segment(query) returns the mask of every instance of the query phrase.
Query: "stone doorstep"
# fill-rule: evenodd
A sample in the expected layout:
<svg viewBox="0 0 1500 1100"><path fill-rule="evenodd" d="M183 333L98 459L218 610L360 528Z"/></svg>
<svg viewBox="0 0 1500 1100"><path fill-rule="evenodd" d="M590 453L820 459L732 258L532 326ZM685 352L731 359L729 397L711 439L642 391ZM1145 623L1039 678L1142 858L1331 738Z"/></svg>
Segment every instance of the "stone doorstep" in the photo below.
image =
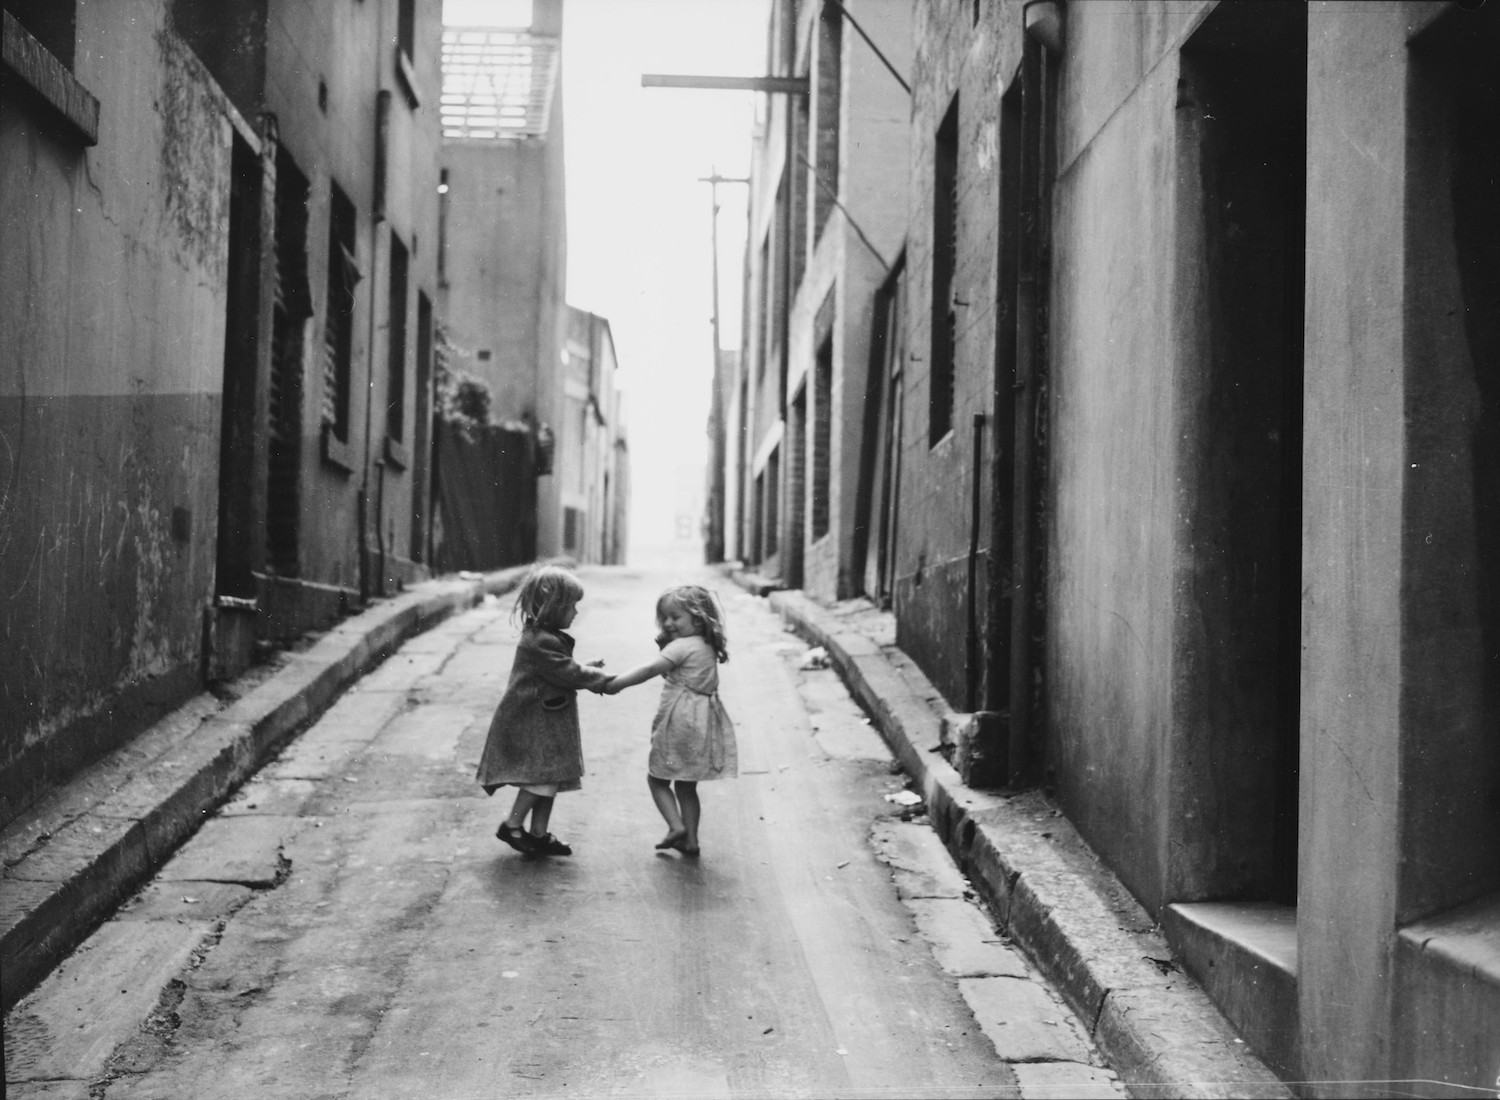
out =
<svg viewBox="0 0 1500 1100"><path fill-rule="evenodd" d="M827 649L832 662L926 797L931 823L994 909L1000 922L1091 1029L1093 1040L1129 1088L1167 1097L1290 1097L1293 1093L1242 1043L1202 990L1184 975L1161 971L1152 960L1172 962L1164 940L1121 910L1128 895L1103 866L1040 858L1032 837L1017 846L1016 821L992 812L1012 800L968 789L954 769L936 752L941 740L941 697L915 667L896 669L883 651L871 655L868 635L845 629L836 616L796 590L772 593L770 604L805 638ZM1049 831L1077 838L1070 824L1058 816ZM1080 886L1093 901L1080 910L1073 908Z"/></svg>
<svg viewBox="0 0 1500 1100"><path fill-rule="evenodd" d="M1407 1001L1438 1019L1444 1011L1449 1019L1463 1018L1470 1024L1467 1029L1440 1029L1424 1034L1406 1057L1418 1077L1455 1084L1451 1094L1478 1092L1471 1086L1489 1081L1495 1073L1500 1033L1500 918L1500 894L1491 894L1405 926L1397 935L1396 975Z"/></svg>
<svg viewBox="0 0 1500 1100"><path fill-rule="evenodd" d="M1186 968L1229 1021L1244 1035L1255 1050L1287 1079L1299 1079L1296 907L1266 903L1179 903L1168 906L1163 918L1165 935L1181 956Z"/></svg>
<svg viewBox="0 0 1500 1100"><path fill-rule="evenodd" d="M211 714L202 698L191 701L119 751L127 770L81 772L77 792L62 791L6 828L0 846L6 855L4 899L0 906L0 1009L6 1012L64 959L173 852L230 793L262 764L269 749L326 707L381 656L408 637L441 622L457 610L517 587L529 566L498 571L475 581L428 581L340 623L309 649L293 656L282 670L226 707Z"/></svg>

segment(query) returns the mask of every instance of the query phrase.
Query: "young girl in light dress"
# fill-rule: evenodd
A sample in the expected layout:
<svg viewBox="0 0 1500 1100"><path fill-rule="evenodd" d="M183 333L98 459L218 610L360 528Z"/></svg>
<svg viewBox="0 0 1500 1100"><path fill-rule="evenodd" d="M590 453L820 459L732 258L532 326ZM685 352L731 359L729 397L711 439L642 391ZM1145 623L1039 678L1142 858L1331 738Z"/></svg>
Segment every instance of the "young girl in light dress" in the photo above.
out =
<svg viewBox="0 0 1500 1100"><path fill-rule="evenodd" d="M476 777L488 795L505 784L519 787L509 817L497 828L496 837L526 856L572 855L572 847L549 832L551 810L557 793L580 789L583 766L577 696L579 688L602 692L610 676L596 667L579 665L573 658L574 640L565 630L572 624L585 591L571 572L556 566L542 566L530 573L520 588L513 612L523 623L507 688L494 714Z"/></svg>
<svg viewBox="0 0 1500 1100"><path fill-rule="evenodd" d="M660 596L656 609L660 653L653 661L611 679L603 689L608 695L660 675L664 680L662 696L653 724L647 780L655 803L669 830L655 848L677 850L688 856L698 856L701 807L696 787L700 781L737 776L737 747L732 723L718 696L718 664L728 660L724 627L716 600L708 590L695 584L671 588Z"/></svg>

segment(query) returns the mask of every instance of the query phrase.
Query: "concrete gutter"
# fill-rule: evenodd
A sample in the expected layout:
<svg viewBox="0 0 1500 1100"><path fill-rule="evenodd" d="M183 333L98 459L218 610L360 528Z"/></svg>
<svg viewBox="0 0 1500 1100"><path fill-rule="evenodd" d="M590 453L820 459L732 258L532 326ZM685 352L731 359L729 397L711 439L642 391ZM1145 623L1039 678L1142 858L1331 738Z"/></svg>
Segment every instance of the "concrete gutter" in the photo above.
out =
<svg viewBox="0 0 1500 1100"><path fill-rule="evenodd" d="M282 746L326 710L351 684L379 664L403 642L491 595L517 587L530 565L496 572L423 582L338 624L307 649L289 656L279 670L227 705L210 693L200 694L127 745L86 770L0 832L0 1011L8 1012L148 878L199 826Z"/></svg>
<svg viewBox="0 0 1500 1100"><path fill-rule="evenodd" d="M767 594L770 604L804 639L826 649L831 663L881 733L926 802L929 820L975 889L986 900L1002 932L1015 942L1069 1003L1133 1096L1197 1098L1292 1097L1291 1090L1248 1049L1198 985L1184 973L1156 925L1059 812L1038 792L1008 793L970 790L941 752L944 720L942 696L899 649L883 647L839 615L797 591L781 590L753 574L730 572L731 577L751 594Z"/></svg>

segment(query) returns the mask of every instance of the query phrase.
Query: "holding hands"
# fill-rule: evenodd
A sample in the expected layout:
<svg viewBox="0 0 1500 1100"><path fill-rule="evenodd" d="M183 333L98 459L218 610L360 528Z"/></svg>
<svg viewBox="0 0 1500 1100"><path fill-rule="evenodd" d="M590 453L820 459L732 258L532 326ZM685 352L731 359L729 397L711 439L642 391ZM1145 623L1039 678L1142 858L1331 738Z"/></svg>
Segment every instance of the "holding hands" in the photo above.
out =
<svg viewBox="0 0 1500 1100"><path fill-rule="evenodd" d="M614 677L611 677L609 681L591 686L587 689L596 694L605 694L609 693L608 688ZM605 664L605 660L601 658L587 663L587 667L596 668L603 668Z"/></svg>
<svg viewBox="0 0 1500 1100"><path fill-rule="evenodd" d="M675 639L701 634L702 628L687 611L674 606L663 608L659 600L658 613L658 625L660 629L654 641L659 650ZM626 688L642 683L654 677L664 675L674 667L673 662L665 657L659 656L654 660L624 673L611 676L607 681L591 689L599 694L614 695ZM602 666L603 661L594 664Z"/></svg>
<svg viewBox="0 0 1500 1100"><path fill-rule="evenodd" d="M588 690L600 695L612 695L616 694L628 685L620 683L621 676L612 676L603 683L592 686ZM601 668L606 664L602 658L587 663L588 667Z"/></svg>

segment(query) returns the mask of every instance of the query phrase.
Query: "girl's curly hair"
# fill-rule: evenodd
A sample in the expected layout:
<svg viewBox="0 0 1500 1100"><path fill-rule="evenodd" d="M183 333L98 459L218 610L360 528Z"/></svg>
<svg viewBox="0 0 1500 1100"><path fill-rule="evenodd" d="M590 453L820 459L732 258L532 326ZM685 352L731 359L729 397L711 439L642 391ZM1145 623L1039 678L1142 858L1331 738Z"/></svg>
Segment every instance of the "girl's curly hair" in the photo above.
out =
<svg viewBox="0 0 1500 1100"><path fill-rule="evenodd" d="M578 602L584 595L584 588L571 572L558 566L544 565L532 570L521 585L512 613L512 618L519 618L525 627L540 627L551 630L560 629L559 619L564 611Z"/></svg>
<svg viewBox="0 0 1500 1100"><path fill-rule="evenodd" d="M685 611L692 617L701 634L715 652L718 662L723 663L728 661L727 642L722 610L715 596L707 588L692 584L676 586L667 590L659 598L655 607L659 623L666 608L673 606Z"/></svg>

